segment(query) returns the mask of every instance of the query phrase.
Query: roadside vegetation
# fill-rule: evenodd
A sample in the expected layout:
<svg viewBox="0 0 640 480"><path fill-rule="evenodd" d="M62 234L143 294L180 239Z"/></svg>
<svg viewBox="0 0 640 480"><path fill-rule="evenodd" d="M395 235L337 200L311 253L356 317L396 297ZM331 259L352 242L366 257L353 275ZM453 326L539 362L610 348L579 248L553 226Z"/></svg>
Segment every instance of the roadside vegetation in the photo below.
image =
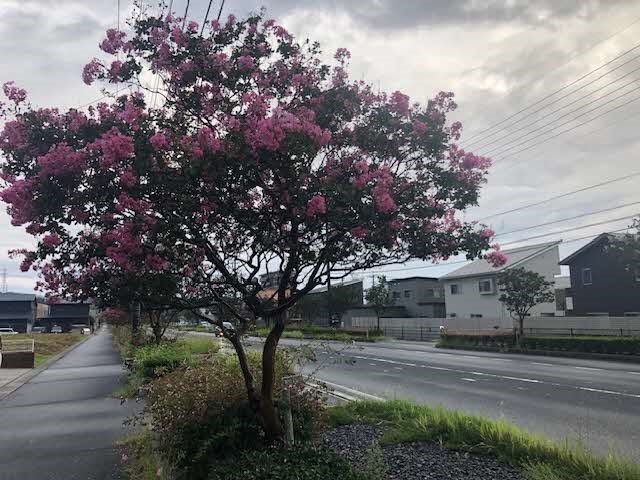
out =
<svg viewBox="0 0 640 480"><path fill-rule="evenodd" d="M53 356L63 351L72 345L82 340L88 338L78 333L74 332L73 333L53 334L44 333L32 334L20 334L7 337L6 340L16 340L33 339L35 352L35 368L41 365Z"/></svg>
<svg viewBox="0 0 640 480"><path fill-rule="evenodd" d="M341 341L346 342L350 341L373 342L386 340L382 332L377 330L365 331L335 329L331 328L314 326L302 326L298 327L286 328L282 334L282 338L301 339L310 339L330 341ZM271 329L265 328L257 328L249 333L259 337L266 337Z"/></svg>
<svg viewBox="0 0 640 480"><path fill-rule="evenodd" d="M514 353L545 352L553 353L567 352L629 356L640 356L640 337L586 336L523 336L517 342L515 337L509 333L498 333L496 334L449 334L441 336L436 346L440 348L454 348L478 350L510 352Z"/></svg>
<svg viewBox="0 0 640 480"><path fill-rule="evenodd" d="M382 424L385 428L380 444L384 445L423 441L435 442L447 448L469 453L495 456L501 461L522 469L530 480L640 480L640 466L615 455L603 457L595 456L580 446L569 442L557 443L522 430L504 421L494 420L437 407L422 406L406 401L395 400L385 402L361 401L331 408L329 414L333 425L360 423Z"/></svg>

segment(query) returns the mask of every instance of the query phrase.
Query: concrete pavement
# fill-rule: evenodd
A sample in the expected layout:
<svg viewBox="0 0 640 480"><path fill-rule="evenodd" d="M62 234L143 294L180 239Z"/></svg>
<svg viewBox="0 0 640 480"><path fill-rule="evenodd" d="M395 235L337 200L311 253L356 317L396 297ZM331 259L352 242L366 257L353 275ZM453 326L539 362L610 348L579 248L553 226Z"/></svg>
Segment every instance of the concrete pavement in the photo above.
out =
<svg viewBox="0 0 640 480"><path fill-rule="evenodd" d="M0 402L0 480L101 480L122 478L119 468L119 457L113 445L115 441L124 435L123 421L137 410L137 405L129 403L121 406L119 400L110 397L111 393L121 384L124 374L119 357L112 347L111 336L104 330L79 346Z"/></svg>

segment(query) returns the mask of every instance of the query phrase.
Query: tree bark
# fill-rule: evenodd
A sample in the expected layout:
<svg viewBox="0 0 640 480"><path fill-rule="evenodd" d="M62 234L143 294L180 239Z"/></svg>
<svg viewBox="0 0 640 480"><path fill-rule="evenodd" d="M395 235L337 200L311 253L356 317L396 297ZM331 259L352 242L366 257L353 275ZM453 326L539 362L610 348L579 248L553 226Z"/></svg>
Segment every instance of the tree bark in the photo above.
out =
<svg viewBox="0 0 640 480"><path fill-rule="evenodd" d="M249 366L246 353L238 335L234 335L231 337L227 337L232 344L238 358L242 373L249 402L252 408L256 413L259 411L260 403L260 399L255 387L255 383L254 378Z"/></svg>
<svg viewBox="0 0 640 480"><path fill-rule="evenodd" d="M524 334L524 330L523 326L524 322L524 318L523 317L519 317L519 323L518 338L520 339L522 338Z"/></svg>
<svg viewBox="0 0 640 480"><path fill-rule="evenodd" d="M133 302L131 306L131 317L132 337L132 341L133 345L138 345L140 338L140 327L141 307L140 302Z"/></svg>
<svg viewBox="0 0 640 480"><path fill-rule="evenodd" d="M262 358L262 379L259 414L264 431L268 440L273 441L283 440L284 432L276 406L274 398L276 356L277 348L279 340L285 327L286 317L286 312L276 314L273 318L274 325L265 341Z"/></svg>

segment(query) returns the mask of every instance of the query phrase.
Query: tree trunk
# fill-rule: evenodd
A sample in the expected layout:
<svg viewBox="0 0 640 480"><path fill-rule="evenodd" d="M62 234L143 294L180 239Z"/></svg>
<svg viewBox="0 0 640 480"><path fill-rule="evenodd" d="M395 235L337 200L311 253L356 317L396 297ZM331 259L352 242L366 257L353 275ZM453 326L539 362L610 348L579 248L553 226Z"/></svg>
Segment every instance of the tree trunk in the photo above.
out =
<svg viewBox="0 0 640 480"><path fill-rule="evenodd" d="M255 387L254 378L249 366L246 353L238 335L235 335L227 337L232 344L234 348L239 361L249 402L253 410L258 413L260 405L260 399Z"/></svg>
<svg viewBox="0 0 640 480"><path fill-rule="evenodd" d="M380 316L378 313L377 318L377 331L379 334L380 330Z"/></svg>
<svg viewBox="0 0 640 480"><path fill-rule="evenodd" d="M520 339L523 337L524 333L524 326L523 328L524 321L524 317L519 317L519 323L518 334L518 338Z"/></svg>
<svg viewBox="0 0 640 480"><path fill-rule="evenodd" d="M262 380L260 400L259 416L266 436L269 441L278 441L283 439L284 432L276 406L274 399L276 356L277 348L279 340L285 327L286 313L280 313L273 317L274 325L265 341L262 358Z"/></svg>
<svg viewBox="0 0 640 480"><path fill-rule="evenodd" d="M156 345L160 345L164 332L160 317L160 313L155 319L150 315L151 321L151 325L154 336L154 338Z"/></svg>

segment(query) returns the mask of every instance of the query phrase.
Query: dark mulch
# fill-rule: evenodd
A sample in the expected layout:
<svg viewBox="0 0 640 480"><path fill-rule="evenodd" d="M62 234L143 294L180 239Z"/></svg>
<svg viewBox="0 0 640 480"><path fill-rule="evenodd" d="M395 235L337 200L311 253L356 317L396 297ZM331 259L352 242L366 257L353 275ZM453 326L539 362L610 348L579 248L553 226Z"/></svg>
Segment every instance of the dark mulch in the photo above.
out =
<svg viewBox="0 0 640 480"><path fill-rule="evenodd" d="M382 446L389 480L524 480L524 475L517 470L490 457L463 453L446 449L433 442L415 442ZM338 427L326 433L323 438L323 443L340 455L346 458L358 467L368 446L382 435L382 428L369 425L355 424Z"/></svg>

